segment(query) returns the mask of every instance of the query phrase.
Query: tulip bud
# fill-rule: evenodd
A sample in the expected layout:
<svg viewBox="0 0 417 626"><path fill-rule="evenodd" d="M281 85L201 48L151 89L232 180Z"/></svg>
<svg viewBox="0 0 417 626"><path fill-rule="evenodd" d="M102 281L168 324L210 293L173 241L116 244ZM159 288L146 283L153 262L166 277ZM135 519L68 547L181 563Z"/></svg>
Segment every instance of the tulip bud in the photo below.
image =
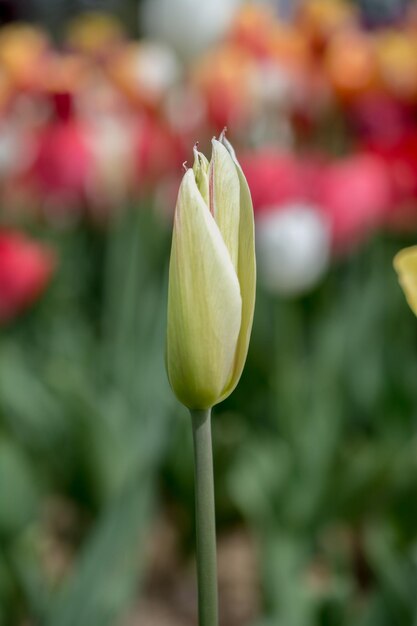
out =
<svg viewBox="0 0 417 626"><path fill-rule="evenodd" d="M254 311L256 278L253 209L248 185L232 148L222 135L219 140L213 139L211 163L194 148L195 165L185 173L180 187L175 214L169 276L167 345L167 368L169 381L178 399L190 409L207 409L226 398L238 383L246 359Z"/></svg>
<svg viewBox="0 0 417 626"><path fill-rule="evenodd" d="M407 301L414 314L417 315L417 246L413 246L404 249L397 253L394 259L394 267L398 275L399 282L404 292Z"/></svg>

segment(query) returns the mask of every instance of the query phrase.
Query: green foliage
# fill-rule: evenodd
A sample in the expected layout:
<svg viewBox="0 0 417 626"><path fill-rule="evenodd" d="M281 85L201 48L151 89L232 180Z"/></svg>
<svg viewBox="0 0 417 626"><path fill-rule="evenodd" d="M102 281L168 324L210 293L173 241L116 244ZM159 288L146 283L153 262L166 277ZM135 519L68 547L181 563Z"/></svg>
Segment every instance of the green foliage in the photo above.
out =
<svg viewBox="0 0 417 626"><path fill-rule="evenodd" d="M62 626L74 624L89 626L110 624L125 609L136 590L142 563L140 556L154 503L156 472L166 444L167 422L172 410L172 401L166 380L163 361L165 322L165 267L167 235L152 212L132 213L105 232L82 231L64 235L55 242L61 254L61 268L50 294L29 319L22 320L5 331L1 339L0 376L1 437L0 442L1 507L0 522L4 567L0 568L1 624L11 626L27 613L40 624ZM85 523L78 524L66 545L55 545L56 559L66 549L77 554L67 576L50 576L40 553L45 531L41 512L57 494L69 500Z"/></svg>
<svg viewBox="0 0 417 626"><path fill-rule="evenodd" d="M417 379L417 324L406 304L392 268L393 255L404 243L381 237L350 258L337 262L318 291L301 299L284 301L259 291L250 354L241 383L229 400L216 409L214 434L218 519L224 523L240 517L258 539L266 617L255 626L363 626L414 625L417 614L414 591L417 580L415 549L417 534L417 466L416 455ZM165 474L170 488L188 507L192 493L184 458L179 470L176 451L183 433L180 424Z"/></svg>
<svg viewBox="0 0 417 626"><path fill-rule="evenodd" d="M29 313L3 329L0 344L0 626L20 626L25 615L41 626L99 626L116 624L137 592L144 570L146 540L160 500L174 502L184 547L192 545L193 474L190 425L168 388L164 367L166 272L170 232L151 211L132 212L102 230L85 227L55 235L54 242L61 259L58 274L46 297ZM323 284L312 295L286 302L259 289L253 336L247 366L236 392L215 410L214 427L218 532L228 525L243 522L255 535L259 547L264 616L255 626L414 626L417 617L415 548L417 537L417 323L406 305L392 269L392 256L405 243L381 237L350 258L336 262Z"/></svg>

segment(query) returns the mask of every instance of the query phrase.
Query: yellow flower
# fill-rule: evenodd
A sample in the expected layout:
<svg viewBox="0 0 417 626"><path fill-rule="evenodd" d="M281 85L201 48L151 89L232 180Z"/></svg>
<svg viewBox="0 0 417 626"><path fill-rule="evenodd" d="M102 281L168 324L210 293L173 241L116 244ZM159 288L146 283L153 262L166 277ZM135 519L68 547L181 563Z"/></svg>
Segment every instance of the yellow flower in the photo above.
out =
<svg viewBox="0 0 417 626"><path fill-rule="evenodd" d="M405 294L408 304L416 316L417 314L417 246L413 246L404 249L397 253L394 259L394 267L398 275L399 282Z"/></svg>
<svg viewBox="0 0 417 626"><path fill-rule="evenodd" d="M255 299L256 275L253 208L248 185L231 146L222 134L219 140L213 139L211 163L194 147L195 165L185 173L179 191L175 215L169 275L167 344L167 368L169 381L178 399L190 409L207 409L226 398L237 385L245 363L252 325Z"/></svg>

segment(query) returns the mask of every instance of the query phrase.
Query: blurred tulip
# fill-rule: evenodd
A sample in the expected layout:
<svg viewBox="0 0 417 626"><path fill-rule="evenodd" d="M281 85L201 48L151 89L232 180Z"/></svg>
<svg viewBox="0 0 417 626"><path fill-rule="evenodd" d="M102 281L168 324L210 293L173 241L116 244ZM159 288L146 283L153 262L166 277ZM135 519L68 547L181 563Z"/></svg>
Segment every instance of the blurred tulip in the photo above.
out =
<svg viewBox="0 0 417 626"><path fill-rule="evenodd" d="M33 157L33 142L30 137L25 135L22 129L10 119L0 122L0 182L25 170L30 163Z"/></svg>
<svg viewBox="0 0 417 626"><path fill-rule="evenodd" d="M254 105L254 95L252 91L252 83L256 78L257 67L255 61L248 52L234 45L227 44L218 47L203 56L193 67L192 76L193 83L201 92L206 102L207 115L214 130L218 131L226 126L230 129L244 127L251 115Z"/></svg>
<svg viewBox="0 0 417 626"><path fill-rule="evenodd" d="M352 122L355 133L359 136L362 141L377 143L381 145L391 145L396 142L405 135L413 131L415 125L413 108L392 98L388 93L372 93L362 96L352 103L348 111L348 119Z"/></svg>
<svg viewBox="0 0 417 626"><path fill-rule="evenodd" d="M147 99L151 102L160 102L172 86L179 80L181 73L181 66L174 52L167 46L153 42L141 42L136 58L134 72L138 87L141 92L145 94Z"/></svg>
<svg viewBox="0 0 417 626"><path fill-rule="evenodd" d="M44 207L51 211L51 217L58 216L61 210L65 212L76 209L78 212L82 206L86 196L86 185L92 167L91 155L84 130L77 120L69 118L70 119L56 120L49 123L42 131L39 136L36 154L32 168L32 178L38 189ZM70 108L67 98L63 95L57 99L57 106L63 114L65 118Z"/></svg>
<svg viewBox="0 0 417 626"><path fill-rule="evenodd" d="M301 32L294 27L276 21L271 29L268 44L268 52L272 59L295 73L306 70L311 60L311 54L308 42Z"/></svg>
<svg viewBox="0 0 417 626"><path fill-rule="evenodd" d="M324 274L329 263L331 246L329 225L323 215L312 205L300 203L288 203L283 205L269 208L256 218L256 238L260 280L270 292L285 295L298 295L312 289Z"/></svg>
<svg viewBox="0 0 417 626"><path fill-rule="evenodd" d="M31 89L37 86L38 82L42 75L43 68L43 64L49 45L47 37L41 30L31 26L23 24L12 24L1 29L0 34L0 66L7 74L18 89Z"/></svg>
<svg viewBox="0 0 417 626"><path fill-rule="evenodd" d="M259 63L252 83L253 107L247 123L246 140L257 145L261 145L267 150L269 145L274 148L288 149L292 145L294 139L290 116L293 103L294 82L292 73L271 61L265 61Z"/></svg>
<svg viewBox="0 0 417 626"><path fill-rule="evenodd" d="M170 383L179 400L190 409L208 409L228 396L238 383L246 358L252 324L255 299L255 260L253 214L249 189L229 143L222 137L219 141L213 139L213 153L211 163L195 149L194 167L186 172L181 185L176 208L170 266L168 301L167 366Z"/></svg>
<svg viewBox="0 0 417 626"><path fill-rule="evenodd" d="M87 182L87 195L88 201L96 216L105 215L112 211L121 211L125 206L130 193L133 189L135 157L134 153L135 145L134 141L136 126L129 117L117 117L113 115L96 115L90 122L86 129L86 139L89 152L91 156L91 163L88 169Z"/></svg>
<svg viewBox="0 0 417 626"><path fill-rule="evenodd" d="M230 39L256 56L263 58L268 54L268 43L271 35L271 31L276 20L276 16L271 6L268 3L258 4L250 3L244 3L236 13L230 31Z"/></svg>
<svg viewBox="0 0 417 626"><path fill-rule="evenodd" d="M30 239L21 233L2 230L0 234L0 322L5 322L12 318L32 304L40 295L47 285L51 277L55 263L54 255L49 248Z"/></svg>
<svg viewBox="0 0 417 626"><path fill-rule="evenodd" d="M331 39L324 60L324 67L329 80L337 95L343 100L350 100L374 90L378 85L378 71L375 51L369 36L363 32L356 30L343 32Z"/></svg>
<svg viewBox="0 0 417 626"><path fill-rule="evenodd" d="M417 101L417 42L413 34L391 29L378 33L375 39L376 54L381 80L386 90L394 97L406 101Z"/></svg>
<svg viewBox="0 0 417 626"><path fill-rule="evenodd" d="M391 196L390 209L386 216L386 223L392 228L403 230L415 229L417 222L417 134L411 130L392 142L371 141L365 144L372 155L376 156L382 160L386 169L386 178L391 186Z"/></svg>
<svg viewBox="0 0 417 626"><path fill-rule="evenodd" d="M417 246L413 246L404 249L397 253L394 259L394 267L398 275L400 284L405 294L408 304L416 316L417 314Z"/></svg>
<svg viewBox="0 0 417 626"><path fill-rule="evenodd" d="M242 167L245 173L251 191L255 213L263 213L273 206L277 206L291 201L304 198L306 192L302 166L293 155L272 150L262 150L257 153L244 156L242 160Z"/></svg>
<svg viewBox="0 0 417 626"><path fill-rule="evenodd" d="M7 106L12 98L14 91L14 87L13 82L11 78L4 69L0 68L0 116L7 110Z"/></svg>
<svg viewBox="0 0 417 626"><path fill-rule="evenodd" d="M154 42L143 42L126 45L123 50L108 62L108 71L110 76L133 103L153 107L158 106L166 96L170 88L174 86L181 76L181 66L175 54L168 46Z"/></svg>
<svg viewBox="0 0 417 626"><path fill-rule="evenodd" d="M357 155L324 167L319 177L317 189L317 198L319 205L328 217L332 229L333 246L340 251L346 250L369 234L372 230L383 223L391 200L391 190L387 167L382 160L376 157L365 155Z"/></svg>
<svg viewBox="0 0 417 626"><path fill-rule="evenodd" d="M179 83L176 87L171 90L166 99L164 105L164 113L170 126L175 133L179 134L187 145L192 142L192 138L199 134L198 130L203 128L207 117L207 109L205 100L202 94L194 85L190 84Z"/></svg>
<svg viewBox="0 0 417 626"><path fill-rule="evenodd" d="M139 193L148 192L154 188L156 183L161 181L161 179L175 171L181 164L184 160L184 156L182 152L182 147L177 139L168 126L155 117L148 115L141 118L135 128L134 145L134 164Z"/></svg>
<svg viewBox="0 0 417 626"><path fill-rule="evenodd" d="M83 58L80 54L70 53L66 53L50 52L43 65L42 75L39 79L39 88L47 97L56 94L78 94L84 87L85 82L91 70L87 60Z"/></svg>
<svg viewBox="0 0 417 626"><path fill-rule="evenodd" d="M321 50L335 34L354 28L358 23L358 12L356 7L352 3L345 0L307 0L301 3L297 21L301 29L306 35L316 49Z"/></svg>
<svg viewBox="0 0 417 626"><path fill-rule="evenodd" d="M122 25L115 16L109 14L97 12L85 12L73 20L69 25L66 40L71 49L89 56L98 56L99 58L111 51L124 40L124 34Z"/></svg>
<svg viewBox="0 0 417 626"><path fill-rule="evenodd" d="M171 46L184 58L192 60L195 55L202 52L219 40L228 30L241 0L214 0L202 3L198 0L144 0L140 7L140 24L146 35L153 39L159 40Z"/></svg>

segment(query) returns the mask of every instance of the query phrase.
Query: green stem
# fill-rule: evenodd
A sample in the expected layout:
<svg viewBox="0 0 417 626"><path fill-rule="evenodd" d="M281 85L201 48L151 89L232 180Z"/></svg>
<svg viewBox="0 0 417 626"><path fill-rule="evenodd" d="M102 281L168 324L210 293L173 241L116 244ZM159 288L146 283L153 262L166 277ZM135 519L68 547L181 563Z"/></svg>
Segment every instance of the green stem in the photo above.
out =
<svg viewBox="0 0 417 626"><path fill-rule="evenodd" d="M199 602L199 626L218 626L217 569L216 540L214 487L213 466L211 431L211 409L197 411L191 410L194 448L195 487L197 556L198 594Z"/></svg>

